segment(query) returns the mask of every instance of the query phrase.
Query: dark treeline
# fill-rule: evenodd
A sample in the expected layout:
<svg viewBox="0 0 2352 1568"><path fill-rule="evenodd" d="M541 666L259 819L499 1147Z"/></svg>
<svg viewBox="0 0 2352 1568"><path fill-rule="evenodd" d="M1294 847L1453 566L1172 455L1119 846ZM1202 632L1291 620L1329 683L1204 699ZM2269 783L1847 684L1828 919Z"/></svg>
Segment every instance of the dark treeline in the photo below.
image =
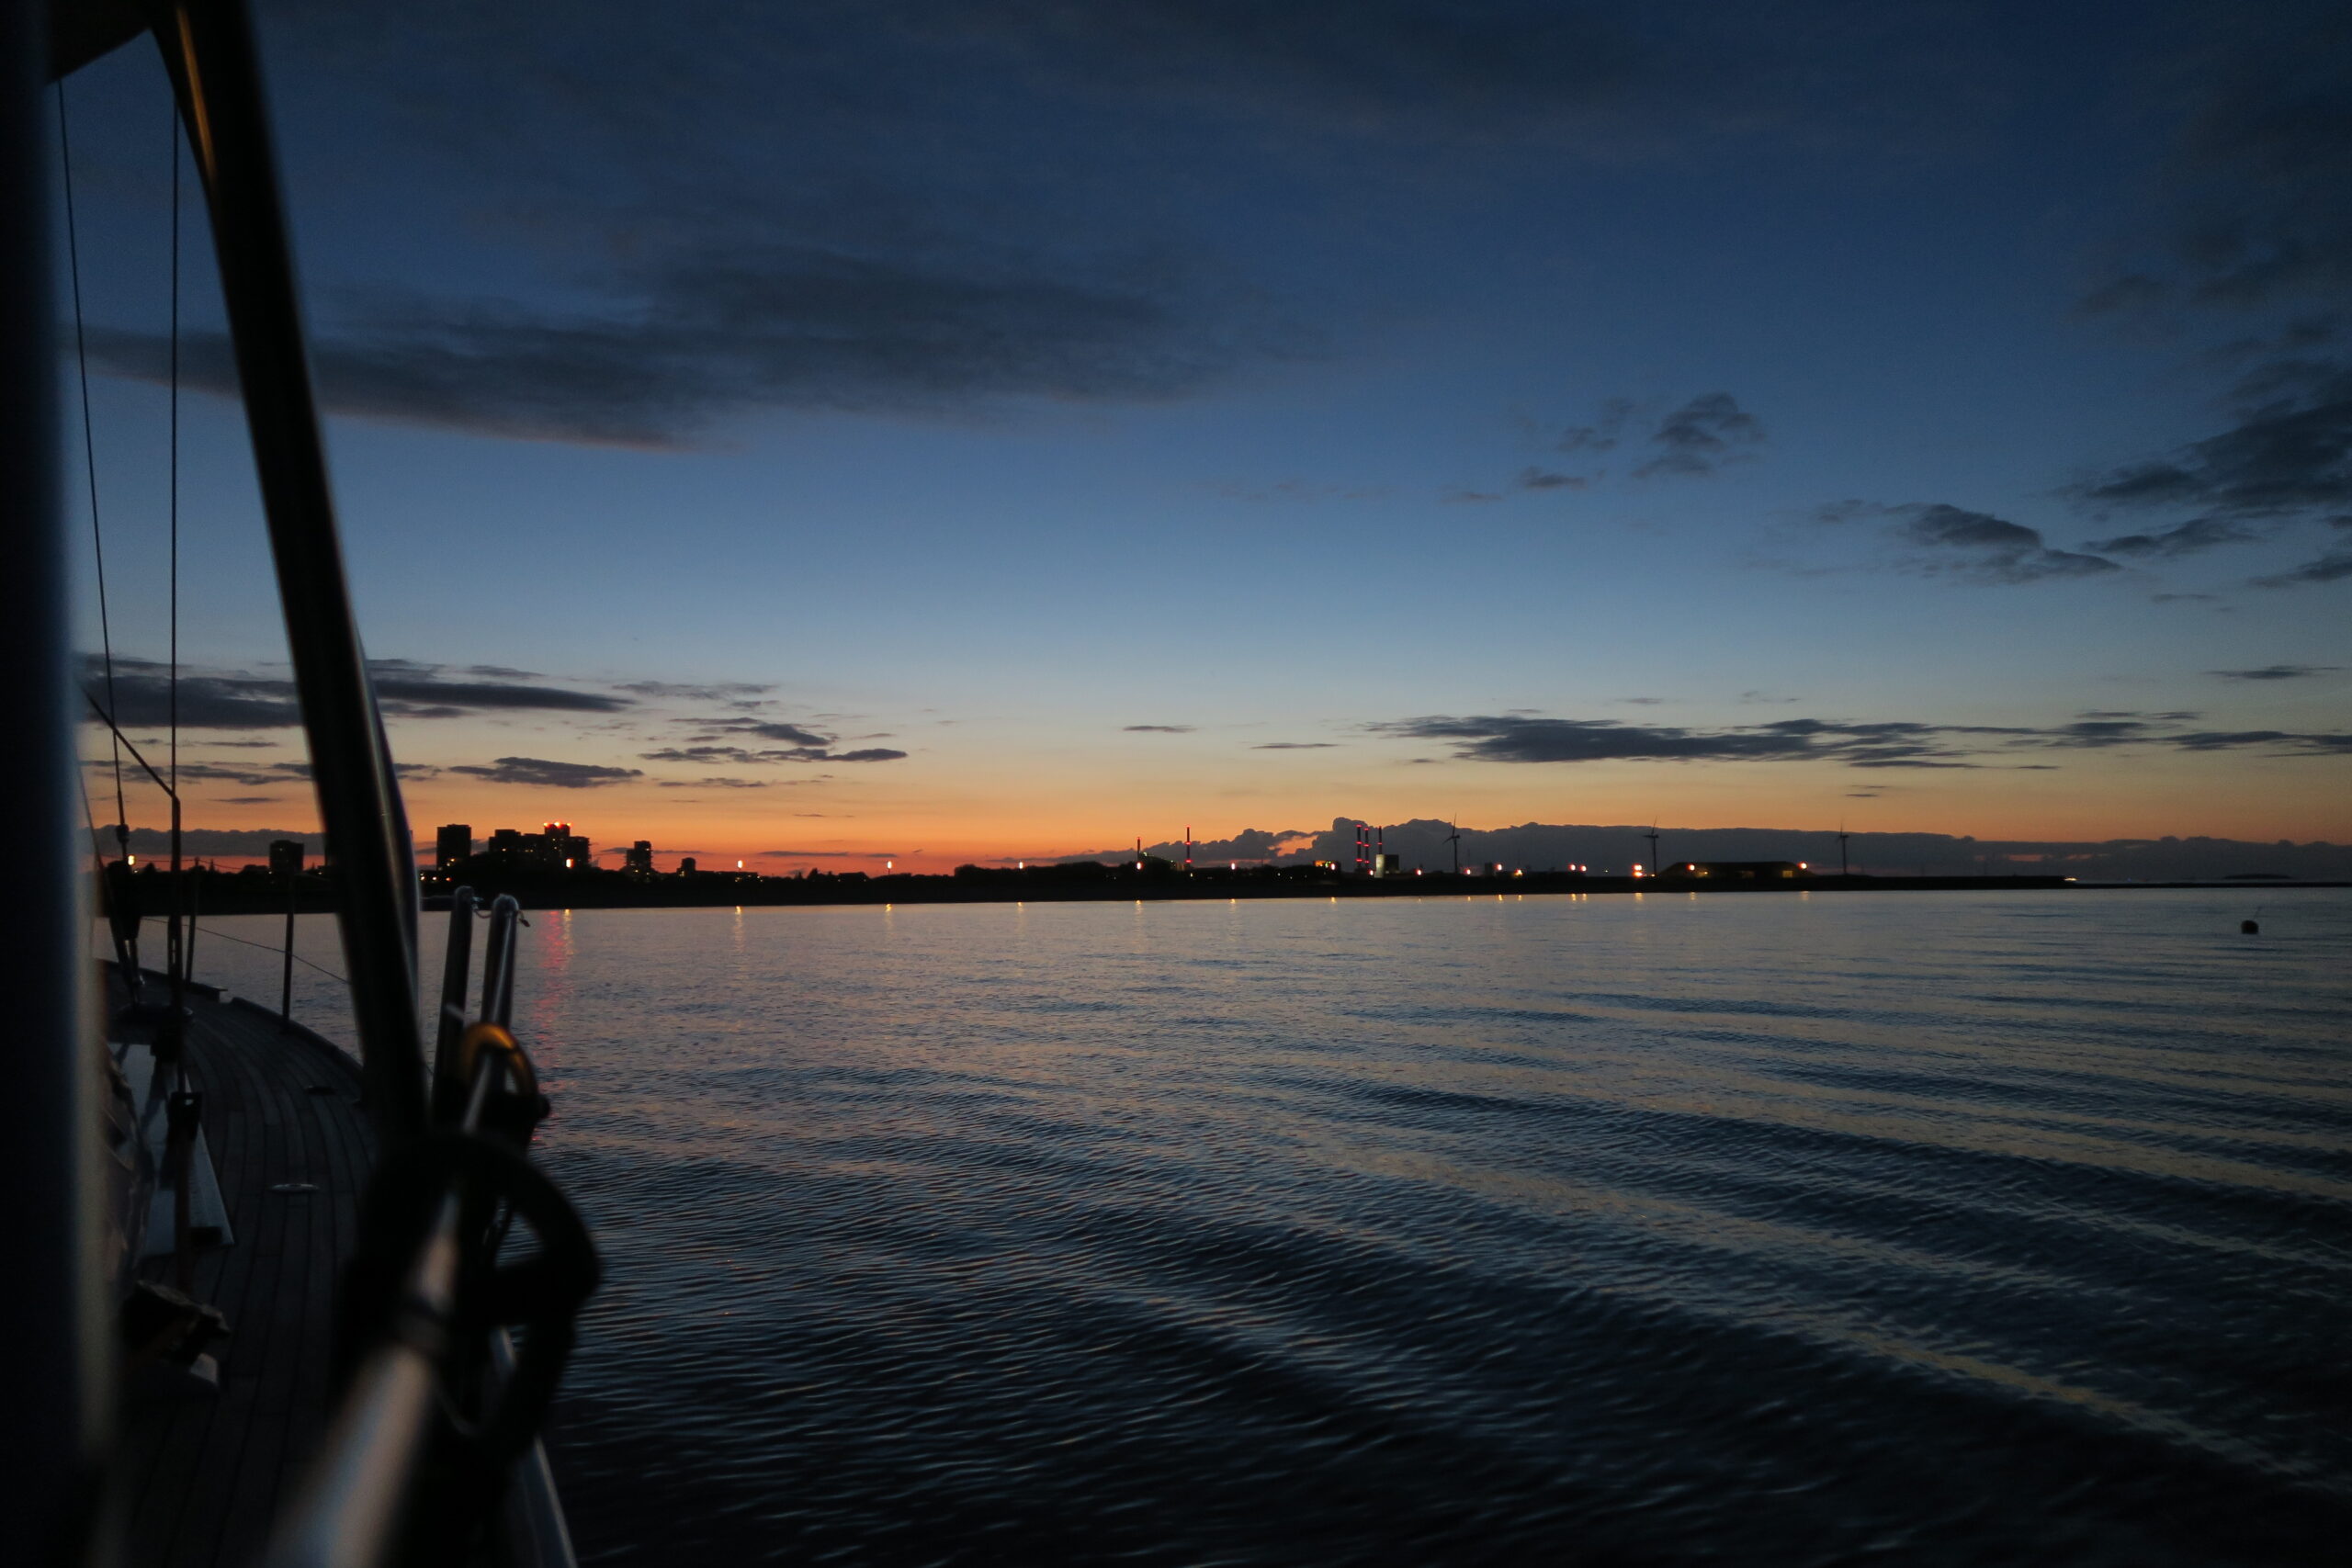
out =
<svg viewBox="0 0 2352 1568"><path fill-rule="evenodd" d="M1960 876L1983 874L2054 874L2088 881L2197 881L2264 874L2301 880L2352 880L2352 846L2319 841L2267 843L2205 837L2089 841L1981 840L1941 833L1851 833L1846 854L1853 871L1878 876ZM1462 865L1496 863L1535 870L1577 864L1621 874L1651 859L1647 825L1562 825L1530 823L1500 829L1461 829L1458 852ZM1835 872L1839 864L1838 837L1834 829L1686 829L1660 826L1662 862L1793 860ZM1356 818L1340 818L1324 831L1277 833L1256 829L1192 846L1196 862L1259 859L1276 852L1283 862L1351 859ZM1447 869L1457 851L1442 820L1424 818L1384 825L1385 847L1410 869ZM1180 841L1148 845L1148 853L1181 859Z"/></svg>

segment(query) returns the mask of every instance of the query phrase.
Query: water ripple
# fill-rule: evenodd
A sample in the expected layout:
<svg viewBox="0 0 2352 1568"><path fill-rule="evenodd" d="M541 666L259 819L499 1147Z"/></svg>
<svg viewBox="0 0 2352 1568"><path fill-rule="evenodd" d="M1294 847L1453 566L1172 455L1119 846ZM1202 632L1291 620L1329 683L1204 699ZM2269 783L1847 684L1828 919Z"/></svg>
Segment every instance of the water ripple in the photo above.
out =
<svg viewBox="0 0 2352 1568"><path fill-rule="evenodd" d="M539 920L521 985L559 1107L543 1152L596 1224L609 1264L560 1414L555 1449L585 1561L617 1563L1944 1563L2176 1565L2336 1562L2352 1529L2352 897L2266 890L2265 936L2240 940L2234 895L2174 892L594 912Z"/></svg>

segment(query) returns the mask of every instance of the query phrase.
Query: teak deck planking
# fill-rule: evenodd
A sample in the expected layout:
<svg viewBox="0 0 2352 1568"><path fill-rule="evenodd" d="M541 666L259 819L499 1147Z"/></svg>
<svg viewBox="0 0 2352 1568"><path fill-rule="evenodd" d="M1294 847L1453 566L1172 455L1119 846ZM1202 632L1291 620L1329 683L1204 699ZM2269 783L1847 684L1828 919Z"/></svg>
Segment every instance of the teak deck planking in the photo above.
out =
<svg viewBox="0 0 2352 1568"><path fill-rule="evenodd" d="M345 1054L305 1032L282 1032L274 1015L192 991L187 1052L190 1077L204 1096L203 1122L236 1244L198 1253L194 1294L226 1314L232 1333L208 1348L220 1366L220 1392L126 1400L118 1436L114 1497L132 1568L237 1568L259 1556L272 1519L316 1450L327 1417L335 1285L356 1240L358 1201L374 1156L374 1135L361 1107L358 1068ZM141 1266L145 1277L169 1283L173 1260L162 1257ZM313 1185L307 1194L271 1190L291 1181Z"/></svg>

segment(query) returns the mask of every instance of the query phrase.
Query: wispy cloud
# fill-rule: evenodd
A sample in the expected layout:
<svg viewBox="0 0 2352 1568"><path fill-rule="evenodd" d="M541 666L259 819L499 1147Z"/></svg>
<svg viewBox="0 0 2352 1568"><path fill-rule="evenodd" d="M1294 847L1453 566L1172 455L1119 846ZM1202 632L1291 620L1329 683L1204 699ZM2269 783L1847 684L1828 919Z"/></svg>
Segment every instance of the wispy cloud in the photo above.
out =
<svg viewBox="0 0 2352 1568"><path fill-rule="evenodd" d="M2122 555L2143 558L2170 558L2203 552L2222 546L2254 541L2261 536L2240 525L2217 518L2200 517L2155 533L2133 533L2086 543L2085 549L2109 555Z"/></svg>
<svg viewBox="0 0 2352 1568"><path fill-rule="evenodd" d="M2253 586L2274 589L2337 581L2352 576L2352 548L2330 552L2282 572L2252 579Z"/></svg>
<svg viewBox="0 0 2352 1568"><path fill-rule="evenodd" d="M492 765L456 765L447 771L499 784L571 789L602 787L645 776L641 770L518 756L497 758Z"/></svg>
<svg viewBox="0 0 2352 1568"><path fill-rule="evenodd" d="M2119 511L2194 508L2200 516L2158 538L2189 537L2191 548L2253 536L2242 529L2228 531L2230 520L2296 517L2352 511L2352 368L2328 367L2281 389L2274 373L2241 388L2237 423L2216 435L2194 442L2165 457L2116 468L2076 489L2077 499L2093 509Z"/></svg>
<svg viewBox="0 0 2352 1568"><path fill-rule="evenodd" d="M1314 353L1305 329L1215 316L1175 269L1099 271L980 251L926 259L772 242L684 251L615 270L601 309L359 292L313 330L311 355L323 404L337 414L522 438L650 447L694 445L725 414L758 407L907 413L1011 399L1149 403L1189 396L1224 378L1244 362ZM170 345L157 333L96 326L86 333L93 361L113 374L153 382L166 378ZM181 384L228 396L237 386L226 336L194 331L180 342Z"/></svg>
<svg viewBox="0 0 2352 1568"><path fill-rule="evenodd" d="M184 760L177 767L177 775L183 784L221 783L256 787L307 781L311 774L308 763L293 761L258 765L249 768ZM111 766L107 758L85 759L85 765L95 769Z"/></svg>
<svg viewBox="0 0 2352 1568"><path fill-rule="evenodd" d="M835 750L840 736L806 726L734 716L724 717L680 721L707 733L695 739L707 741L713 734L786 742L783 748L756 750L733 744L708 743L663 748L639 754L641 760L709 764L716 763L752 764L835 762L876 762L903 760L910 754L901 750L872 747Z"/></svg>
<svg viewBox="0 0 2352 1568"><path fill-rule="evenodd" d="M95 656L84 657L84 686L103 704L111 694L115 720L125 727L164 727L175 716L185 728L260 729L294 728L301 722L292 680L240 670L220 671L183 666L175 692L169 666L158 661L117 655L109 676L104 662ZM500 671L526 679L453 678L443 666L390 658L370 662L370 676L382 711L390 717L444 718L495 710L612 714L633 706L628 698L561 686L530 683L540 679L523 671Z"/></svg>
<svg viewBox="0 0 2352 1568"><path fill-rule="evenodd" d="M1559 432L1553 443L1555 450L1572 453L1600 453L1612 450L1618 446L1626 423L1634 412L1634 403L1631 399L1617 398L1605 400L1592 424L1571 424Z"/></svg>
<svg viewBox="0 0 2352 1568"><path fill-rule="evenodd" d="M2120 570L2115 563L2097 556L2059 550L2048 546L2039 530L1984 513L1939 502L1894 509L1908 519L1901 526L1902 536L1936 553L1917 569L1930 575L1955 571L1990 582L2013 583L2108 573Z"/></svg>
<svg viewBox="0 0 2352 1568"><path fill-rule="evenodd" d="M1589 487L1591 481L1589 478L1547 470L1530 466L1521 471L1517 479L1517 487L1523 491L1581 490Z"/></svg>
<svg viewBox="0 0 2352 1568"><path fill-rule="evenodd" d="M615 689L651 701L718 702L753 698L775 690L772 684L741 682L684 683L657 681L638 681L618 683Z"/></svg>
<svg viewBox="0 0 2352 1568"><path fill-rule="evenodd" d="M1714 474L1725 464L1753 457L1766 440L1764 427L1728 393L1720 391L1699 395L1668 414L1647 439L1657 454L1634 470L1635 477L1703 477Z"/></svg>
<svg viewBox="0 0 2352 1568"><path fill-rule="evenodd" d="M1968 769L2025 765L2020 751L2154 747L2188 750L2259 750L2281 756L2352 755L2352 733L2196 730L2184 728L2200 716L2185 712L2141 713L2095 712L2057 726L1982 726L1909 721L1859 722L1799 717L1759 725L1709 728L1631 725L1612 720L1521 716L1424 716L1367 725L1373 734L1399 739L1452 742L1455 759L1516 763L1577 763L1619 761L1826 761L1866 769Z"/></svg>
<svg viewBox="0 0 2352 1568"><path fill-rule="evenodd" d="M370 673L380 705L389 716L445 716L452 713L504 710L596 713L620 712L633 705L628 699L602 694L503 680L451 679L445 667L401 660L370 660ZM501 671L516 677L528 674L524 671Z"/></svg>
<svg viewBox="0 0 2352 1568"><path fill-rule="evenodd" d="M2345 667L2280 663L2249 669L2208 671L2207 674L2224 679L2242 682L2273 682L2308 678L2340 671Z"/></svg>
<svg viewBox="0 0 2352 1568"><path fill-rule="evenodd" d="M2014 585L2056 579L2078 579L2120 571L2117 563L2102 557L2052 548L2039 530L1988 513L1939 502L1885 504L1851 499L1817 508L1815 519L1833 526L1868 520L1881 525L1877 535L1898 551L1879 560L1880 569L1990 585Z"/></svg>

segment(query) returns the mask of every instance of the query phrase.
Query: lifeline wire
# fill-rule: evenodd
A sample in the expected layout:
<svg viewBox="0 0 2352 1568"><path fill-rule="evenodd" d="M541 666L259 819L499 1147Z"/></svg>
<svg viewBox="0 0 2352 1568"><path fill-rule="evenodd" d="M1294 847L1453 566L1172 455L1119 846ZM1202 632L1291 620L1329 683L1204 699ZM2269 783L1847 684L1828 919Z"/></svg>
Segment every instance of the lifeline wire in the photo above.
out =
<svg viewBox="0 0 2352 1568"><path fill-rule="evenodd" d="M266 952L292 957L295 962L302 964L341 983L349 984L346 977L298 953L288 953L284 948L253 942L216 929L214 938L228 940Z"/></svg>

